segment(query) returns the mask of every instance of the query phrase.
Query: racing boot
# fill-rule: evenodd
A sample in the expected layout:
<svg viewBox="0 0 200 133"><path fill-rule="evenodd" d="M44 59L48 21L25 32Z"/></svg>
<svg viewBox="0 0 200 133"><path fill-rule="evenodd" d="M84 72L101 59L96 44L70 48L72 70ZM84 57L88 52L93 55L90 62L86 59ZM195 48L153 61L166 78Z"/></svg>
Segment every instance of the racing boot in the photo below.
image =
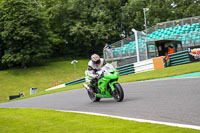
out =
<svg viewBox="0 0 200 133"><path fill-rule="evenodd" d="M98 85L98 79L94 78L96 79L91 80L90 85L94 92L97 93L101 93L101 90L97 87Z"/></svg>

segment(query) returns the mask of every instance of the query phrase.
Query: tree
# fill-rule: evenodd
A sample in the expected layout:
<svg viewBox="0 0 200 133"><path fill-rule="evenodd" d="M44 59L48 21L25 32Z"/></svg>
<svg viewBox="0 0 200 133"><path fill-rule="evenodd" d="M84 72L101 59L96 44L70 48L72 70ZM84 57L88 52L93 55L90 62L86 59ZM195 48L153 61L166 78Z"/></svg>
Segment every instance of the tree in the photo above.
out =
<svg viewBox="0 0 200 133"><path fill-rule="evenodd" d="M48 34L49 32L47 25L47 22L40 7L35 3L30 1L31 0L3 0L5 1L1 1L0 6L0 37L2 41L0 46L3 46L3 51L4 51L1 56L1 63L8 66L9 67L16 65L21 65L21 67L25 67L31 63L36 62L50 55L51 51L51 45L48 40L49 36Z"/></svg>
<svg viewBox="0 0 200 133"><path fill-rule="evenodd" d="M48 0L42 2L45 6L50 21L50 26L53 33L59 36L62 41L55 47L60 49L56 51L62 54L78 56L87 56L93 53L97 53L102 54L102 49L105 43L105 42L112 43L117 41L121 39L120 35L121 31L121 17L120 19L121 5L122 7L127 0L98 0L100 1L94 0L59 0L53 5L50 4Z"/></svg>
<svg viewBox="0 0 200 133"><path fill-rule="evenodd" d="M122 28L123 33L125 36L129 36L131 33L132 35L131 30L133 28L134 28L138 30L142 30L145 28L143 27L144 23L143 8L146 7L146 1L144 0L129 0L122 8L121 16L122 20L121 19L123 30Z"/></svg>
<svg viewBox="0 0 200 133"><path fill-rule="evenodd" d="M198 0L170 0L171 5L172 9L171 7L172 14L175 20L176 19L181 19L189 17L199 16L200 8L200 1Z"/></svg>

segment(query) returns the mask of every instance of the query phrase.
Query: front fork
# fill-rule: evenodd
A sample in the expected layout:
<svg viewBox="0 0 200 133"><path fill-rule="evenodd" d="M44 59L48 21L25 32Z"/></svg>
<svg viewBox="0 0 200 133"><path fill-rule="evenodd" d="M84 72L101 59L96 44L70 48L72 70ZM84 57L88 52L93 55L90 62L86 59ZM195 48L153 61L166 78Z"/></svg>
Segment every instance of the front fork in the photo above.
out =
<svg viewBox="0 0 200 133"><path fill-rule="evenodd" d="M118 83L118 81L114 81L110 83L110 85L112 92L116 90L115 89L114 84L117 83Z"/></svg>

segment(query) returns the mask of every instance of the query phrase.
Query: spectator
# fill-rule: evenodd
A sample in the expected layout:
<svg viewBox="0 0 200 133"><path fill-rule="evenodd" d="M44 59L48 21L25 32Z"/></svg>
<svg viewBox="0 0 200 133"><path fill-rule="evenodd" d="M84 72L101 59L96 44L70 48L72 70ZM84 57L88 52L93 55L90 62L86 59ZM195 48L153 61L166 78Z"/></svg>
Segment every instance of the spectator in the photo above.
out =
<svg viewBox="0 0 200 133"><path fill-rule="evenodd" d="M172 46L168 46L168 54L170 54L174 53L174 48Z"/></svg>
<svg viewBox="0 0 200 133"><path fill-rule="evenodd" d="M111 47L108 43L105 43L105 45L104 50L108 50L112 48Z"/></svg>
<svg viewBox="0 0 200 133"><path fill-rule="evenodd" d="M109 57L113 59L113 55L111 47L112 46L107 43L105 43L105 48L104 46L105 54L105 58L109 58Z"/></svg>
<svg viewBox="0 0 200 133"><path fill-rule="evenodd" d="M164 58L165 62L164 60L165 64L165 67L167 67L171 66L170 55L169 57L168 53L165 54L165 60Z"/></svg>

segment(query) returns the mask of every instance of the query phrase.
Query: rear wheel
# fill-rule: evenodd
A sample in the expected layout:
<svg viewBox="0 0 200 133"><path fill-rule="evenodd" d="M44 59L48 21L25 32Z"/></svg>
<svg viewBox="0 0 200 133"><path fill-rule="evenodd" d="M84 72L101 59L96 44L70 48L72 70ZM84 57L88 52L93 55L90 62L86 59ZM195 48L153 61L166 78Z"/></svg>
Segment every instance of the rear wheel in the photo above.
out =
<svg viewBox="0 0 200 133"><path fill-rule="evenodd" d="M118 102L121 102L124 98L124 93L122 88L120 84L119 83L115 83L114 86L115 88L115 92L114 90L113 95L114 99Z"/></svg>

